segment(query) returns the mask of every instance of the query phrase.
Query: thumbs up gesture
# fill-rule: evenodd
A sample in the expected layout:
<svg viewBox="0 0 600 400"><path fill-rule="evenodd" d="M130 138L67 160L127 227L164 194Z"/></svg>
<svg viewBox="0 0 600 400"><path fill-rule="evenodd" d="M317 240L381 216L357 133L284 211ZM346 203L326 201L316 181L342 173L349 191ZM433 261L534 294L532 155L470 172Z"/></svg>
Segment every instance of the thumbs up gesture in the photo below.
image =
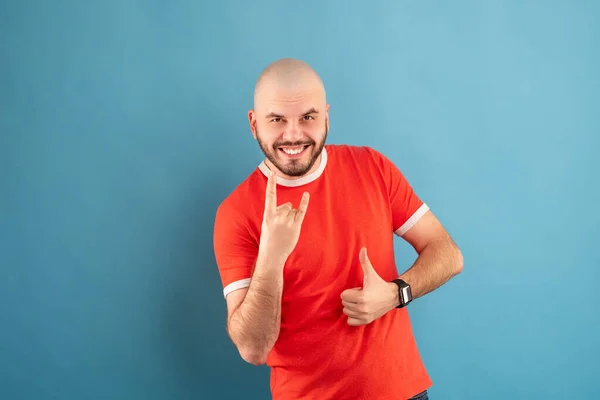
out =
<svg viewBox="0 0 600 400"><path fill-rule="evenodd" d="M397 287L394 283L387 282L379 276L373 267L368 257L366 248L362 248L359 254L359 258L364 274L363 287L348 289L342 292L341 296L344 314L348 316L348 324L352 326L366 325L379 318L395 307L394 301L398 300Z"/></svg>

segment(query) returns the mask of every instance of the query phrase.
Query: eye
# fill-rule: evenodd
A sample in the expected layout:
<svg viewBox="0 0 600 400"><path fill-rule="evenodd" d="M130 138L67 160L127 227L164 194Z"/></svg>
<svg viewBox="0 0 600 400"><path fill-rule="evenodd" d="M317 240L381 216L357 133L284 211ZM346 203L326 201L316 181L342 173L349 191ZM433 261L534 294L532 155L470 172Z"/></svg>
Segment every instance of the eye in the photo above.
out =
<svg viewBox="0 0 600 400"><path fill-rule="evenodd" d="M307 115L305 117L304 115L304 120L312 120L315 118L311 117L313 116Z"/></svg>
<svg viewBox="0 0 600 400"><path fill-rule="evenodd" d="M272 119L271 118L271 122L275 122L276 123L281 121L281 118L277 117Z"/></svg>

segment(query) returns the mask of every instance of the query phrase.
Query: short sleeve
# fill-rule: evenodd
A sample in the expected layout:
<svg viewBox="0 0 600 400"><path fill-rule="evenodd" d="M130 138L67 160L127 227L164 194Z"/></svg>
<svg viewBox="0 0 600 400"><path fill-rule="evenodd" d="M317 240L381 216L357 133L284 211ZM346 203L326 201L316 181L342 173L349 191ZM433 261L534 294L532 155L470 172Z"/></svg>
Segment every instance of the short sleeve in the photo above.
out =
<svg viewBox="0 0 600 400"><path fill-rule="evenodd" d="M223 287L223 293L225 297L233 291L249 286L254 266L258 253L258 244L247 228L242 217L230 206L224 203L219 206L215 217L213 243L215 256L216 261Z"/></svg>
<svg viewBox="0 0 600 400"><path fill-rule="evenodd" d="M429 206L421 200L398 167L382 154L375 151L375 156L379 163L385 182L388 193L392 215L393 229L395 234L402 236L429 210Z"/></svg>

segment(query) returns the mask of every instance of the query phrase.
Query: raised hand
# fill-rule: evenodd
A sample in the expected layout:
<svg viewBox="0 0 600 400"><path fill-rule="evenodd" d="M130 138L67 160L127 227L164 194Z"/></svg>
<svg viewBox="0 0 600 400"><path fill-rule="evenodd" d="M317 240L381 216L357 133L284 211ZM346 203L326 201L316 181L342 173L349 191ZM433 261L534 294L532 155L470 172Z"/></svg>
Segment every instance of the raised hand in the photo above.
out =
<svg viewBox="0 0 600 400"><path fill-rule="evenodd" d="M307 209L309 202L309 195L306 191L302 197L298 209L294 209L292 203L290 202L277 206L276 181L276 175L273 170L268 178L266 190L265 206L262 227L260 242L260 251L264 251L269 257L280 257L283 259L287 259L294 249L298 242L302 223L306 214Z"/></svg>
<svg viewBox="0 0 600 400"><path fill-rule="evenodd" d="M359 258L364 274L363 287L348 289L342 292L341 296L343 307L343 311L348 317L347 323L352 326L366 325L381 317L397 305L393 302L397 300L397 286L393 283L388 282L379 276L373 267L368 257L366 248L362 248L359 254Z"/></svg>

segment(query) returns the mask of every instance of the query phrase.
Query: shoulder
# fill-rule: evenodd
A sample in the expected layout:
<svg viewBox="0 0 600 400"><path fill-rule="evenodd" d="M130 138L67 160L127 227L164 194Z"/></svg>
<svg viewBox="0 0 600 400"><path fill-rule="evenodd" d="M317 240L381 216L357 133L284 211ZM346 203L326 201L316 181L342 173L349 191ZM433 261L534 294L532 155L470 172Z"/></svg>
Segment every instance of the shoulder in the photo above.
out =
<svg viewBox="0 0 600 400"><path fill-rule="evenodd" d="M251 210L258 207L260 210L264 206L262 203L264 199L257 195L257 192L263 191L267 180L257 167L246 179L240 183L229 193L225 197L217 207L217 218L234 218L238 219Z"/></svg>
<svg viewBox="0 0 600 400"><path fill-rule="evenodd" d="M380 169L389 167L392 163L389 158L385 156L382 152L370 146L341 144L331 144L326 146L329 157L332 158L335 162L344 164L353 163L358 164L363 169L366 167L371 166Z"/></svg>

